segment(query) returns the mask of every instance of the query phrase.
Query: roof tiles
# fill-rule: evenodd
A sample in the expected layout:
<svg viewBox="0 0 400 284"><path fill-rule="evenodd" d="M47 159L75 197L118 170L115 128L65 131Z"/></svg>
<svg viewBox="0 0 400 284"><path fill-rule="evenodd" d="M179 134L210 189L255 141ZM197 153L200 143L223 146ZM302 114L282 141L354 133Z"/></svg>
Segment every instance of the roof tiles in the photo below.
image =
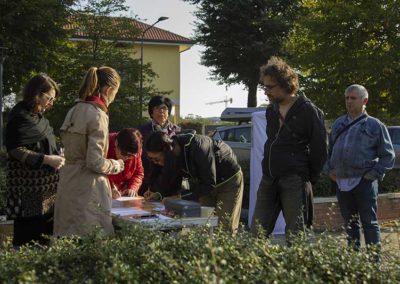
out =
<svg viewBox="0 0 400 284"><path fill-rule="evenodd" d="M154 26L148 30L147 30L143 38L144 42L160 42L176 44L180 44L193 45L194 43L193 41L187 38L171 32ZM82 29L78 29L76 24L72 21L64 27L69 30L73 30L73 37L78 38L87 38L88 34ZM129 19L132 25L137 28L142 32L147 28L151 26L147 24L134 19ZM124 32L126 33L122 33L120 40L131 40L136 41L140 40L141 33L136 39L131 37L128 32ZM117 22L122 18L113 17L113 22Z"/></svg>

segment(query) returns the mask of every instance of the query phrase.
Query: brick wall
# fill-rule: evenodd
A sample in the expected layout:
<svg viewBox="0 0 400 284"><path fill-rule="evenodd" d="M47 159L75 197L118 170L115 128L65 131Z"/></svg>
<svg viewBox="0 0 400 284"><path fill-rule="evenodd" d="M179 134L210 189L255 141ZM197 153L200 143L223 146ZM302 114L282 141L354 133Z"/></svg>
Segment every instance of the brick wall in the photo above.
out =
<svg viewBox="0 0 400 284"><path fill-rule="evenodd" d="M341 216L336 197L330 197L326 198L314 198L314 228L319 229L340 229L344 224L343 220ZM400 193L390 193L379 195L378 200L378 218L380 222L383 222L393 220L400 219Z"/></svg>

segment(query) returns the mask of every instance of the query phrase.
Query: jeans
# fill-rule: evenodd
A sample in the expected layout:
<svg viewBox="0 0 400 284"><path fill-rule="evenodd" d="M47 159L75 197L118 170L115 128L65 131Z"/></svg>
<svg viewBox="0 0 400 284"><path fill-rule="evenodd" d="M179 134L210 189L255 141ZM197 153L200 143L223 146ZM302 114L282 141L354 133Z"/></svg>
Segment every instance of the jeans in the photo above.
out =
<svg viewBox="0 0 400 284"><path fill-rule="evenodd" d="M281 210L282 210L286 224L285 233L288 240L291 236L304 231L307 223L306 217L309 206L313 206L307 200L306 195L307 191L312 191L310 182L305 180L299 175L294 174L292 175L286 176L274 179L263 175L257 194L257 200L251 226L251 230L253 234L258 234L257 224L261 225L266 231L268 237L273 231L278 216Z"/></svg>
<svg viewBox="0 0 400 284"><path fill-rule="evenodd" d="M348 243L360 248L360 219L363 228L366 245L376 244L380 244L380 228L378 223L377 214L378 180L369 180L362 178L359 184L355 188L347 192L340 191L337 187L336 191L340 209L346 225L346 230L348 237Z"/></svg>

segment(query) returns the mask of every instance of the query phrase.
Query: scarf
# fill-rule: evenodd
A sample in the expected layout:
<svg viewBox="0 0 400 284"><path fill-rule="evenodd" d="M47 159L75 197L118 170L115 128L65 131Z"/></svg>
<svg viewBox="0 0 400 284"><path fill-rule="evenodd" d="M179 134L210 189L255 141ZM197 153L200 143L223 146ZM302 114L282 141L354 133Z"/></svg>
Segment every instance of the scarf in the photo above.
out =
<svg viewBox="0 0 400 284"><path fill-rule="evenodd" d="M106 113L108 114L108 110L106 100L101 96L92 95L88 97L87 97L85 101L83 102L87 103L92 104L100 108Z"/></svg>
<svg viewBox="0 0 400 284"><path fill-rule="evenodd" d="M47 139L48 148L44 154L52 154L57 153L55 139L53 132L53 129L50 125L48 120L40 113L33 113L29 108L24 101L21 101L13 108L9 115L8 122L6 128L6 149L9 151L18 147L34 144Z"/></svg>

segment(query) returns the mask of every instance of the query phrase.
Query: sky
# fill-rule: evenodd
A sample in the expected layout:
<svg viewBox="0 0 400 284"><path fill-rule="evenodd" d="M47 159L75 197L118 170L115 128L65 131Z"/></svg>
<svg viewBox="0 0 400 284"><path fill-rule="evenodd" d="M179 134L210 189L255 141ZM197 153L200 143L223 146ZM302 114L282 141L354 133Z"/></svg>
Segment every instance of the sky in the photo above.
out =
<svg viewBox="0 0 400 284"><path fill-rule="evenodd" d="M221 101L232 98L232 103L228 107L247 107L247 91L243 85L236 85L226 88L226 85L218 85L216 81L211 80L209 73L210 69L200 64L201 51L205 48L201 46L195 45L190 49L181 54L181 84L180 88L181 100L181 116L185 117L191 114L192 115L204 117L219 117L226 106L224 102L210 105L206 103ZM148 24L153 24L159 17L164 16L169 17L169 19L158 23L157 27L189 38L194 35L194 22L196 19L193 13L197 7L181 0L126 0L126 4L131 8L129 12L131 16L136 15L138 19ZM257 95L257 106L265 101L265 96L260 89Z"/></svg>

